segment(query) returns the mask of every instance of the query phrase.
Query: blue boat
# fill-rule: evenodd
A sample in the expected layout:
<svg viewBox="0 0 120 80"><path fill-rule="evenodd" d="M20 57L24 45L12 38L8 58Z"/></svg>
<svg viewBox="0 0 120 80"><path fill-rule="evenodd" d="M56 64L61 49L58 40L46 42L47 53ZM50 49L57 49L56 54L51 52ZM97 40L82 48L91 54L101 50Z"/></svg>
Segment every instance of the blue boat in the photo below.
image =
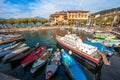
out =
<svg viewBox="0 0 120 80"><path fill-rule="evenodd" d="M7 51L0 52L0 57L2 57L7 54L12 52L12 50L5 50Z"/></svg>
<svg viewBox="0 0 120 80"><path fill-rule="evenodd" d="M9 43L1 45L0 48L1 49L8 47L16 43L17 42L11 42L13 43Z"/></svg>
<svg viewBox="0 0 120 80"><path fill-rule="evenodd" d="M109 48L105 46L102 44L94 42L91 42L87 40L85 40L84 43L97 47L98 49L99 50L106 53L106 55L111 55L112 54L114 50L114 46L111 48Z"/></svg>
<svg viewBox="0 0 120 80"><path fill-rule="evenodd" d="M18 43L12 45L2 49L0 49L0 57L2 57L9 53L10 53L14 50L19 47L20 44L22 44L22 42L18 42Z"/></svg>
<svg viewBox="0 0 120 80"><path fill-rule="evenodd" d="M73 80L87 80L87 78L83 71L81 67L74 59L75 58L73 58L66 52L61 52L62 62L68 74L71 78Z"/></svg>

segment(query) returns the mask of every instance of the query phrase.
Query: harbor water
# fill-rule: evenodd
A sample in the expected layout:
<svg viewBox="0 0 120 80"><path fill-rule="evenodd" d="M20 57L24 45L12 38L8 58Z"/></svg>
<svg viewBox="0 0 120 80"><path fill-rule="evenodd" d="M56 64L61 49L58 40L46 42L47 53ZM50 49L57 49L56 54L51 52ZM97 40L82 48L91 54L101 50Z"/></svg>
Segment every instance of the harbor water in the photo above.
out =
<svg viewBox="0 0 120 80"><path fill-rule="evenodd" d="M54 48L54 50L57 48L61 48L59 49L63 48L59 46L61 45L58 45L55 39L56 35L64 36L68 31L72 33L74 33L80 36L81 39L84 40L88 37L92 37L92 34L76 30L68 29L50 29L52 30L47 30L31 31L21 32L21 33L25 39L26 40L25 43L26 43L31 47L35 45L35 44L39 42L39 43L41 46L44 45L48 47L50 47ZM14 62L12 63L9 64L8 62L7 64L8 67L5 68L11 68L7 70L10 70L8 71L4 71L4 73L10 72L8 74L13 76L18 79L23 80L45 80L45 71L46 65L45 65L41 68L34 74L32 74L30 73L30 69L32 65L32 63L25 68L23 69L19 64L19 62ZM94 72L93 68L92 70L88 69L89 65L83 65L84 62L80 61L79 64L83 69L83 70L85 73L88 79L89 80L97 80L97 72L99 72L99 70ZM70 78L67 74L65 70L63 65L61 65L58 70L55 74L51 79L52 80L70 80ZM2 62L1 65L3 65ZM3 71L1 70L0 70L1 72ZM75 59L77 60L76 57Z"/></svg>

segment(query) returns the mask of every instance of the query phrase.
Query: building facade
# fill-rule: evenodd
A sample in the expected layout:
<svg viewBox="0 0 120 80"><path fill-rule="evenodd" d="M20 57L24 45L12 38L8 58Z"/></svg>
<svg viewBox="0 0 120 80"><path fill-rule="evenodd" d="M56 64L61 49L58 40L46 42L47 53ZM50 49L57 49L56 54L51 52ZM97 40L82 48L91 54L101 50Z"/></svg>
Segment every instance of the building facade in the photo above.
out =
<svg viewBox="0 0 120 80"><path fill-rule="evenodd" d="M50 15L50 18L51 24L62 25L67 23L67 15L65 11L59 11L61 12L57 12L55 13Z"/></svg>
<svg viewBox="0 0 120 80"><path fill-rule="evenodd" d="M89 11L73 10L69 10L71 11L63 11L57 12L53 14L50 15L50 18L51 24L62 24L60 25L67 24L75 24L79 23L79 24L84 22L87 21L89 15Z"/></svg>

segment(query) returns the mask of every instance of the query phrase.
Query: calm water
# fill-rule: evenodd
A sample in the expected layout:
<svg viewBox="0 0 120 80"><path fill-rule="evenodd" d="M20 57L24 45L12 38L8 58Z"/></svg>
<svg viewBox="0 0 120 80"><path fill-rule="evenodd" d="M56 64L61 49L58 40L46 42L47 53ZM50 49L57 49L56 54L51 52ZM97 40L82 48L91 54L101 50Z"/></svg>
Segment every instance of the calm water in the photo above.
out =
<svg viewBox="0 0 120 80"><path fill-rule="evenodd" d="M63 30L57 29L53 29L55 30L47 30L33 31L29 32L31 31L22 32L22 35L25 37L26 41L25 41L28 45L32 47L33 46L37 43L39 42L40 45L44 45L53 47L55 50L57 47L61 48L57 43L55 39L55 36L58 35L64 36L67 32L68 31L72 32L70 33L75 33L79 35L82 39L83 40L85 40L87 36L91 36L91 34L86 33L74 30L72 30L68 29L70 30L64 29L65 30L61 29ZM30 69L32 65L31 63L27 68L24 69L19 66L13 69L13 71L9 74L11 74L17 78L19 78L23 80L45 80L45 66L44 66L37 71L34 75L30 74ZM65 71L63 66L61 65L59 68L59 69L55 75L51 80L70 80L70 79L66 72ZM83 70L85 73L88 79L89 80L96 80L95 78L95 74L92 73L95 71L92 71L92 72L87 69L89 68L86 68L86 66L81 65L82 61L81 61L80 65L82 66ZM12 65L16 64L18 63L14 63Z"/></svg>

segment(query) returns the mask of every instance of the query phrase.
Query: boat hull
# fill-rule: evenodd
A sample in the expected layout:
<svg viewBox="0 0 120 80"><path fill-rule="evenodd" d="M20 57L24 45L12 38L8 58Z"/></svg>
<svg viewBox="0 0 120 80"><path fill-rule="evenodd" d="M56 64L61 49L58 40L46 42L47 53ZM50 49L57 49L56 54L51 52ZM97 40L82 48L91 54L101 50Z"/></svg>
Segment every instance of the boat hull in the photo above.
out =
<svg viewBox="0 0 120 80"><path fill-rule="evenodd" d="M37 66L33 68L31 68L30 72L33 74L34 73L40 68L45 65L47 60L43 60L45 61L41 63Z"/></svg>
<svg viewBox="0 0 120 80"><path fill-rule="evenodd" d="M96 46L98 49L99 50L103 52L105 52L106 55L112 55L113 51L112 53L112 50L111 50L107 47L99 43L92 42L87 40L85 40L84 43L94 46Z"/></svg>
<svg viewBox="0 0 120 80"><path fill-rule="evenodd" d="M101 57L98 61L90 60L89 57L87 58L81 54L83 54L83 53L72 48L62 42L56 38L57 42L63 47L68 50L70 50L74 53L71 55L77 56L75 57L79 58L83 60L94 67L100 66L99 65L101 62Z"/></svg>
<svg viewBox="0 0 120 80"><path fill-rule="evenodd" d="M73 80L81 80L79 79L83 80L87 80L87 78L81 67L74 59L75 58L72 58L69 54L65 52L61 52L62 60L62 62L66 70L66 71L71 78Z"/></svg>
<svg viewBox="0 0 120 80"><path fill-rule="evenodd" d="M57 71L59 67L60 63L60 53L61 52L58 51L54 52L54 55L53 53L50 59L49 59L47 64L45 72L46 76L46 79L50 79Z"/></svg>
<svg viewBox="0 0 120 80"><path fill-rule="evenodd" d="M27 65L36 59L46 48L46 46L40 46L42 47L38 47L36 51L35 49L34 51L25 58L21 63L21 65L24 65L26 66ZM36 54L33 55L32 53L34 53L35 50L35 52ZM40 49L40 50L39 51L39 49ZM23 67L24 67L24 66L23 66Z"/></svg>
<svg viewBox="0 0 120 80"><path fill-rule="evenodd" d="M14 53L10 53L4 56L5 57L1 60L4 62L5 62L11 58L25 51L29 49L29 47L23 47L19 49L19 52ZM20 49L21 49L21 50L20 51Z"/></svg>

